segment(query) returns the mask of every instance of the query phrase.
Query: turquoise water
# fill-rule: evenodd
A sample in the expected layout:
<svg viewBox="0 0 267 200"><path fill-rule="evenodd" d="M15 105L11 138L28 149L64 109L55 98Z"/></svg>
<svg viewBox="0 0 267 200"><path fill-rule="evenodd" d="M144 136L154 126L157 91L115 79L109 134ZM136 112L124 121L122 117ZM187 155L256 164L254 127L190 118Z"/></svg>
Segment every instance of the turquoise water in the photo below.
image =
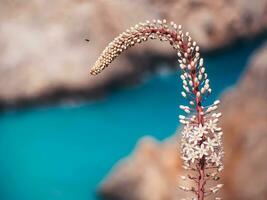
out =
<svg viewBox="0 0 267 200"><path fill-rule="evenodd" d="M178 126L177 117L179 110L177 109L182 100L179 94L181 84L177 73L160 73L138 86L113 92L109 97L97 102L84 103L79 105L62 105L46 108L37 108L5 113L0 114L0 200L96 200L95 191L98 184L116 161L125 156L132 150L139 138L145 135L152 135L158 139L163 139L173 134ZM211 85L214 90L213 99L218 96L226 88L235 84L243 70L248 57L260 42L256 41L246 43L220 53L206 56L207 70L211 80Z"/></svg>

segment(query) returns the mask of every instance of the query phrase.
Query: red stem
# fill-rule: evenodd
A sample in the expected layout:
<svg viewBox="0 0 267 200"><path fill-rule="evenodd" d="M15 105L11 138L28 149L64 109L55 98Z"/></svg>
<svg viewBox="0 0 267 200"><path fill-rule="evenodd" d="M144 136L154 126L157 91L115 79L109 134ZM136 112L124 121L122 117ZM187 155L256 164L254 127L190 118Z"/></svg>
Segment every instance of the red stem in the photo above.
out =
<svg viewBox="0 0 267 200"><path fill-rule="evenodd" d="M202 115L203 110L201 102L201 96L198 96L197 93L199 92L199 88L198 83L194 81L197 76L196 67L195 65L190 67L192 67L192 68L190 72L191 79L193 80L193 92L195 96L196 110L197 116L197 120L198 124L204 125L204 121L203 114ZM204 191L204 189L206 181L205 180L205 157L203 156L199 161L197 164L198 174L199 172L198 180L197 191L197 196L198 200L204 200L205 189ZM201 141L200 142L200 146L205 140L204 135ZM191 64L192 58L188 57L190 65ZM186 49L184 49L186 52L187 48L188 47L183 47Z"/></svg>
<svg viewBox="0 0 267 200"><path fill-rule="evenodd" d="M204 187L206 182L205 181L205 157L203 156L199 161L197 164L198 174L199 172L198 181L197 196L198 200L204 200L204 194L205 192ZM191 74L190 74L193 81L194 92L195 96L196 107L197 117L198 124L199 124L203 125L204 123L203 114L202 116L203 109L201 105L201 97L198 97L197 94L199 91L198 83L197 83L194 81L196 77L196 66L192 66ZM200 145L202 144L205 139L204 138L200 141Z"/></svg>

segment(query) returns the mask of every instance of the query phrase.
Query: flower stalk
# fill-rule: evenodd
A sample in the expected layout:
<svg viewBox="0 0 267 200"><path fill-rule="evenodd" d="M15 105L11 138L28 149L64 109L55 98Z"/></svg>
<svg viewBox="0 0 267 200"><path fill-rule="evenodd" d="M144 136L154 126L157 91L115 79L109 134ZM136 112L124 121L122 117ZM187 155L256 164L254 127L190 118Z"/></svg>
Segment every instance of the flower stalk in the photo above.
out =
<svg viewBox="0 0 267 200"><path fill-rule="evenodd" d="M184 33L181 25L177 25L173 22L167 23L167 20L154 20L138 24L122 33L111 42L104 50L91 69L90 74L95 75L100 73L117 57L124 51L130 47L150 39L158 39L162 41L166 41L177 51L179 66L182 72L180 76L183 84L183 90L180 94L188 101L188 105L180 105L180 107L188 116L179 115L180 121L183 125L181 144L181 157L184 163L183 169L189 171L187 176L181 176L182 180L187 180L191 181L193 186L190 188L183 186L179 187L186 192L192 192L194 195L193 200L204 200L206 197L217 193L223 184L219 184L210 188L205 187L208 181L219 181L219 173L223 168L222 159L224 154L221 140L222 134L221 128L217 126L221 113L215 113L220 102L217 100L211 105L203 107L203 104L212 91L210 87L208 76L205 69L203 58L200 57L200 49L196 42L194 42L188 32ZM222 198L215 197L216 200L220 200Z"/></svg>

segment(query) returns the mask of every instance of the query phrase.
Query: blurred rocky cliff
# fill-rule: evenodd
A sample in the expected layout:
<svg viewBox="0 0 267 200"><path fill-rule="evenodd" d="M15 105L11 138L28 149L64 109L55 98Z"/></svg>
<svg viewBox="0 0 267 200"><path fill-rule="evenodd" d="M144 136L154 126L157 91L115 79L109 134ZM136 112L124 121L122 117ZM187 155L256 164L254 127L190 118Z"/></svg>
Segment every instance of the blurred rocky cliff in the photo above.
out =
<svg viewBox="0 0 267 200"><path fill-rule="evenodd" d="M225 168L222 181L225 185L221 195L227 200L267 200L267 162L266 158L267 152L267 81L267 43L256 54L251 60L245 72L236 87L226 92L222 97L222 104L220 108L223 115L221 124L224 132L225 158ZM171 200L180 199L185 196L178 188L180 179L179 177L182 173L178 147L178 137L176 136L163 142L158 142L150 138L142 139L132 154L127 158L118 163L101 185L99 191L100 195L106 199L127 200Z"/></svg>
<svg viewBox="0 0 267 200"><path fill-rule="evenodd" d="M58 100L68 97L94 98L107 92L110 87L128 84L138 81L143 74L157 67L157 58L173 58L174 54L167 45L162 45L156 42L150 43L139 49L134 48L116 61L112 70L108 69L96 78L88 75L88 70L107 43L118 34L130 26L146 19L163 18L182 24L186 30L190 31L195 40L198 41L204 51L209 51L229 45L240 38L253 37L265 31L267 26L267 0L261 0L254 1L248 0L153 0L137 1L103 0L88 1L84 0L60 0L56 1L34 0L0 0L0 103L1 107L37 103ZM88 44L84 41L85 37L91 39Z"/></svg>

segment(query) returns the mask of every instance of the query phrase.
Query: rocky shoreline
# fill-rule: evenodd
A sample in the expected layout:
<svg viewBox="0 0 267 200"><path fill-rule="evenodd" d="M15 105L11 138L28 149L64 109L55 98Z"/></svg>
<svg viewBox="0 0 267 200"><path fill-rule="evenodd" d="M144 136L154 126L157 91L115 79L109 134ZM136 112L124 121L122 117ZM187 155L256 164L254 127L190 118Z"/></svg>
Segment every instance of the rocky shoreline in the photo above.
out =
<svg viewBox="0 0 267 200"><path fill-rule="evenodd" d="M225 168L221 182L225 185L221 195L227 200L262 200L267 199L267 163L265 157L267 153L267 112L266 108L267 102L267 67L267 42L251 59L242 77L236 87L226 92L221 98L222 104L220 108L223 115L221 125L224 131L224 146L226 154L225 159ZM180 182L179 176L183 173L179 156L177 135L162 142L155 141L153 138L145 138L140 140L132 154L118 163L111 171L111 173L104 179L99 188L99 195L105 199L128 200L159 200L163 199L168 200L173 200L183 198L185 194L178 189Z"/></svg>
<svg viewBox="0 0 267 200"><path fill-rule="evenodd" d="M197 0L184 0L176 1L170 0L163 3L157 0L137 1L125 1L121 2L108 0L90 1L81 0L77 1L65 1L61 0L51 5L39 0L24 1L8 3L4 0L0 0L1 4L0 13L1 26L0 31L0 109L15 107L21 107L51 103L62 101L68 101L99 98L109 92L113 87L119 87L139 82L145 74L153 73L159 67L155 61L167 62L174 66L175 55L167 45L163 45L156 42L150 42L138 49L134 48L130 50L113 64L112 70L107 70L101 75L97 77L92 77L88 74L89 66L93 64L99 54L110 40L129 26L145 19L164 18L180 23L188 30L199 44L204 52L211 52L228 46L243 38L256 38L259 34L266 33L267 23L267 0L252 2L248 0L229 1L225 0L214 1L210 0L201 1ZM83 40L87 37L91 40L88 44Z"/></svg>

